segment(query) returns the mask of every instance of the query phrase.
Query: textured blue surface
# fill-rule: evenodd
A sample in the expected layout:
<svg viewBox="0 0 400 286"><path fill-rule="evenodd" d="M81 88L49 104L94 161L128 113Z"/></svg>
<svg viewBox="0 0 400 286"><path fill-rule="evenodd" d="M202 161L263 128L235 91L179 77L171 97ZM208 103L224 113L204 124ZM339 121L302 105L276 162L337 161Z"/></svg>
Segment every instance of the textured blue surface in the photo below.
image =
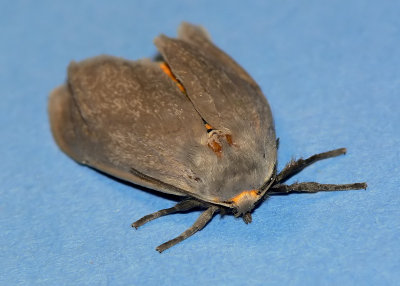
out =
<svg viewBox="0 0 400 286"><path fill-rule="evenodd" d="M162 1L97 1L3 1L0 5L0 122L1 129L0 198L0 285L186 285L191 283L224 285L394 285L400 282L400 181L400 100L400 6L390 1L177 1ZM265 92L274 112L277 133L281 140L279 155L280 168L294 156L305 156L339 147L348 147L348 155L316 164L297 176L295 180L334 183L368 181L368 191L339 192L273 197L254 212L252 225L245 225L242 220L228 216L215 218L204 230L161 255L154 250L156 246L185 230L196 218L198 213L165 217L134 231L129 224L143 215L173 205L173 201L133 188L73 162L58 149L51 137L46 110L48 93L64 81L68 62L104 53L132 59L154 56L156 50L151 41L160 32L173 36L182 19L205 25L216 43L230 54L252 74Z"/></svg>

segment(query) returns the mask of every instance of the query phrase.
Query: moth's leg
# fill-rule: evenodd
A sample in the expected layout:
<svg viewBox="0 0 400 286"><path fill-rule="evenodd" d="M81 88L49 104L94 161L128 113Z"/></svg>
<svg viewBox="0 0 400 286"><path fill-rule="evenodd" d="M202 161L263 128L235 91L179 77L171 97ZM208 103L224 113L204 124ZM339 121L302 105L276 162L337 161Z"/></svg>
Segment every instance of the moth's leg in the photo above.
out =
<svg viewBox="0 0 400 286"><path fill-rule="evenodd" d="M294 193L315 193L321 191L336 191L353 190L366 189L368 185L364 182L362 183L342 184L322 184L314 182L304 182L302 183L295 183L291 185L279 184L272 187L270 189L268 192L268 195L272 195Z"/></svg>
<svg viewBox="0 0 400 286"><path fill-rule="evenodd" d="M174 206L170 208L164 209L158 211L145 216L136 221L136 222L132 223L132 227L133 227L137 228L150 221L160 217L163 216L174 213L178 212L182 212L198 207L204 206L205 205L200 202L195 200L192 200L188 199L190 200L184 200L178 203Z"/></svg>
<svg viewBox="0 0 400 286"><path fill-rule="evenodd" d="M199 217L192 226L185 231L177 237L160 245L155 249L160 252L160 253L169 248L177 244L182 241L191 236L198 231L200 231L212 218L219 208L215 206L212 206L208 208L208 209L201 213Z"/></svg>
<svg viewBox="0 0 400 286"><path fill-rule="evenodd" d="M321 160L338 156L346 153L346 148L342 148L334 150L317 154L314 155L306 159L301 158L297 160L289 162L277 176L275 180L276 183L282 183L284 182L293 176L300 172L307 167L320 160Z"/></svg>

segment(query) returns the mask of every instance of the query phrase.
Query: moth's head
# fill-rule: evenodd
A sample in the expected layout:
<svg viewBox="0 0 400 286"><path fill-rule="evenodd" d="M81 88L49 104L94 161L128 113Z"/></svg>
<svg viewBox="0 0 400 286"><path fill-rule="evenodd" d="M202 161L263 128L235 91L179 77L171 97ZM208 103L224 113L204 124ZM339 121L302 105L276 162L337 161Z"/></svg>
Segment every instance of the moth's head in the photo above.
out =
<svg viewBox="0 0 400 286"><path fill-rule="evenodd" d="M233 214L237 217L241 216L246 224L251 223L252 219L251 213L258 203L262 201L268 197L266 193L273 183L275 176L276 170L275 168L273 175L268 181L266 181L260 189L245 190L241 192L229 200L232 205Z"/></svg>
<svg viewBox="0 0 400 286"><path fill-rule="evenodd" d="M261 191L257 190L246 190L231 199L232 204L233 208L233 212L236 218L237 217L242 216L245 223L250 223L252 220L251 213L254 208L255 207L257 202L262 198L262 194Z"/></svg>

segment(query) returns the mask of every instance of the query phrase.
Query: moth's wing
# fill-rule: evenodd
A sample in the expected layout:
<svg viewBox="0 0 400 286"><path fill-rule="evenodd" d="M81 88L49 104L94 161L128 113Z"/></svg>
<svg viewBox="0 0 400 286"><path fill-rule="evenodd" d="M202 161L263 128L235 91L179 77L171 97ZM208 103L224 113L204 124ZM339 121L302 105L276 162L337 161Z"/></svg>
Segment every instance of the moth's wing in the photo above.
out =
<svg viewBox="0 0 400 286"><path fill-rule="evenodd" d="M185 88L188 96L203 119L212 125L215 129L226 130L232 134L234 141L239 142L238 146L246 144L254 144L254 156L264 156L268 162L268 173L271 177L276 161L276 141L274 124L269 104L256 83L237 63L213 44L203 29L185 23L181 28L180 39L174 39L162 35L155 39L155 43L163 57L170 67L173 73Z"/></svg>
<svg viewBox="0 0 400 286"><path fill-rule="evenodd" d="M223 68L229 72L234 74L240 77L253 86L254 88L260 90L257 84L254 80L237 62L224 52L212 43L211 37L206 30L206 29L201 26L197 26L183 21L178 30L178 38L184 41L189 43L194 46L199 50L205 52L207 57L212 59L214 62L218 62Z"/></svg>
<svg viewBox="0 0 400 286"><path fill-rule="evenodd" d="M144 60L135 62L104 56L77 63L70 63L67 84L58 88L50 95L49 112L53 135L61 149L75 160L122 179L167 193L178 195L190 195L196 197L195 192L197 182L190 161L191 152L205 140L206 132L202 120L187 97L156 63Z"/></svg>

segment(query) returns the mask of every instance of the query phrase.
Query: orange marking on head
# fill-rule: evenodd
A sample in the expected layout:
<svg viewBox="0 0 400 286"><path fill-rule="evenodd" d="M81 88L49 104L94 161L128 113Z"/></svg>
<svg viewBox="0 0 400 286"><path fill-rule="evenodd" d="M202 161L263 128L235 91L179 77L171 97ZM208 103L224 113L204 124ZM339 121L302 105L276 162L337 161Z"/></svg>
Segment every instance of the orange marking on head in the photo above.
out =
<svg viewBox="0 0 400 286"><path fill-rule="evenodd" d="M230 134L226 134L226 136L225 134L226 140L229 145L233 145L233 143L232 136Z"/></svg>
<svg viewBox="0 0 400 286"><path fill-rule="evenodd" d="M213 151L215 153L218 155L221 155L222 151L222 146L217 142L213 140L214 141L209 142L208 145Z"/></svg>
<svg viewBox="0 0 400 286"><path fill-rule="evenodd" d="M257 198L259 193L258 190L245 190L231 199L229 200L231 201L235 204L237 205L240 204L240 200L241 201L246 197L251 196L249 197Z"/></svg>
<svg viewBox="0 0 400 286"><path fill-rule="evenodd" d="M161 62L160 65L160 67L163 71L166 74L173 80L175 81L178 87L182 92L186 92L185 88L183 86L174 75L171 70L169 66L164 62Z"/></svg>

